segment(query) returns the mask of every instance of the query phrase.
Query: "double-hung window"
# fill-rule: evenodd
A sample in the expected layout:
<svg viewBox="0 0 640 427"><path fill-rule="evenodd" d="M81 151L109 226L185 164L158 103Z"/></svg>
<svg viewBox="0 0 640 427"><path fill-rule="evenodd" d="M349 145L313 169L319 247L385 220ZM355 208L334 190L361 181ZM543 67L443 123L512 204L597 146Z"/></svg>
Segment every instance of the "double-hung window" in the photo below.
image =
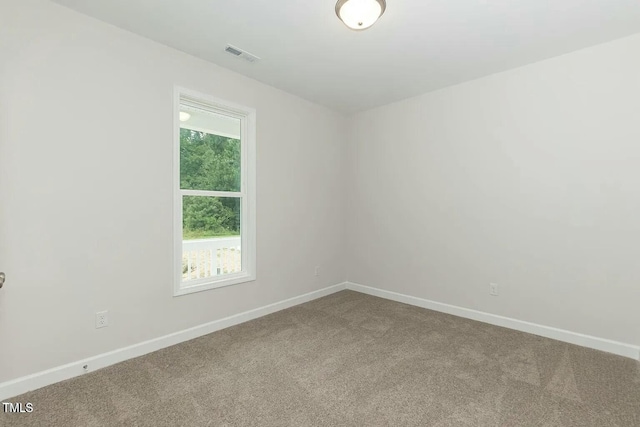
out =
<svg viewBox="0 0 640 427"><path fill-rule="evenodd" d="M236 105L187 90L176 87L174 113L175 132L174 139L174 192L175 196L174 225L174 251L175 273L174 296L255 280L255 113L253 109Z"/></svg>

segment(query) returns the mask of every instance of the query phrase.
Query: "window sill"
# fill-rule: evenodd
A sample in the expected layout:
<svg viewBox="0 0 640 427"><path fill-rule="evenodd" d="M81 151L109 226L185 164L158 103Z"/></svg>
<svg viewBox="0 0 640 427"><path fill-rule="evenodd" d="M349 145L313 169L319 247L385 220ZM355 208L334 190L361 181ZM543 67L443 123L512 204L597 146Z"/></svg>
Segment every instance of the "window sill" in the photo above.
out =
<svg viewBox="0 0 640 427"><path fill-rule="evenodd" d="M235 285L256 280L255 274L250 274L246 272L226 275L224 279L213 280L210 278L200 280L188 285L183 282L179 283L174 290L174 297L191 294L193 293L210 290Z"/></svg>

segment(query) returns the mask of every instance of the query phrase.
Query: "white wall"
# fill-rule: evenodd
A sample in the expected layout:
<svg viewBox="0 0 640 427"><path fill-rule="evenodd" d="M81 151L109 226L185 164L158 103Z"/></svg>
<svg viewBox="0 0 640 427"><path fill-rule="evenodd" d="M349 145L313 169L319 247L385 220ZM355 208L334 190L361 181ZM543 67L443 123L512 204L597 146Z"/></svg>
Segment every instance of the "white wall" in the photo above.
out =
<svg viewBox="0 0 640 427"><path fill-rule="evenodd" d="M347 277L350 281L428 299L633 344L640 343L640 47L640 34L361 113L353 118L349 151L350 176ZM499 298L488 295L489 281L501 285Z"/></svg>
<svg viewBox="0 0 640 427"><path fill-rule="evenodd" d="M0 3L0 237L12 245L0 264L0 270L10 267L6 287L0 291L0 382L109 351L342 282L345 278L344 245L344 118L328 110L255 81L45 1L25 0ZM257 282L172 298L172 97L175 84L257 109L258 217ZM94 312L109 309L110 327L94 330ZM314 265L322 266L319 279L314 276Z"/></svg>

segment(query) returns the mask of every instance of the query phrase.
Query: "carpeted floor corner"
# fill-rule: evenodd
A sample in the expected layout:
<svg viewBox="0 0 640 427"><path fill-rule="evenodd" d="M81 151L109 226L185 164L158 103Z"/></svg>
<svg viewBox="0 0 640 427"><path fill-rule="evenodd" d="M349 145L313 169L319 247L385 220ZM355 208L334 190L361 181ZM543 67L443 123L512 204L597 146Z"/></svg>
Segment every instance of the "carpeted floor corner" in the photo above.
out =
<svg viewBox="0 0 640 427"><path fill-rule="evenodd" d="M7 400L32 403L35 411L29 414L0 414L0 426L429 426L519 426L640 427L640 362L532 335L443 314L350 291L345 291L88 374Z"/></svg>

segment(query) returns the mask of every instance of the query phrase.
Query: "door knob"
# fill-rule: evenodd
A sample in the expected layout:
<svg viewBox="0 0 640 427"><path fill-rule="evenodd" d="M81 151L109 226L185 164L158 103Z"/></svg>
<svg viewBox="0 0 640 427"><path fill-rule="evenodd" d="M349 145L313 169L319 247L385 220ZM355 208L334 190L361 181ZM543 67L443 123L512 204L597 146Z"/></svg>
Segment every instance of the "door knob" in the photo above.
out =
<svg viewBox="0 0 640 427"><path fill-rule="evenodd" d="M3 286L5 281L6 275L5 277L5 273L1 272L0 273L0 290Z"/></svg>

